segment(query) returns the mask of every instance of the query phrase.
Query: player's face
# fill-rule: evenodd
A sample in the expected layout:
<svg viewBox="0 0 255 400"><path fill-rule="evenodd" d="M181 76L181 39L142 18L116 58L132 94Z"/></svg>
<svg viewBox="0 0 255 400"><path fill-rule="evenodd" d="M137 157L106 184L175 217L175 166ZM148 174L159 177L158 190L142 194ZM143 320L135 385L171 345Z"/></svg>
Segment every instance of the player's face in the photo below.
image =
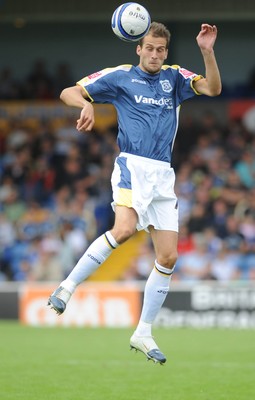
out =
<svg viewBox="0 0 255 400"><path fill-rule="evenodd" d="M166 38L154 37L150 34L144 37L142 45L137 45L137 53L140 57L140 61L139 66L143 71L148 73L155 74L159 72L164 62L167 57L168 51L166 47Z"/></svg>

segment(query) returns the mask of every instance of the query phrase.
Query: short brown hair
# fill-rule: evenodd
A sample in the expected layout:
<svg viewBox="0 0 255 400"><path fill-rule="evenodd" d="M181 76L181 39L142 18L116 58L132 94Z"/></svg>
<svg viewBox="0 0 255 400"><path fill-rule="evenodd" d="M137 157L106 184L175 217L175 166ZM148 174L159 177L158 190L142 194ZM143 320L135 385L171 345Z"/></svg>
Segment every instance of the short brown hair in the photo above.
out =
<svg viewBox="0 0 255 400"><path fill-rule="evenodd" d="M164 24L156 22L152 22L151 24L148 32L147 35L150 34L155 37L161 37L166 39L166 48L168 48L170 42L171 34L167 27ZM139 42L140 46L144 45L143 44L143 37Z"/></svg>

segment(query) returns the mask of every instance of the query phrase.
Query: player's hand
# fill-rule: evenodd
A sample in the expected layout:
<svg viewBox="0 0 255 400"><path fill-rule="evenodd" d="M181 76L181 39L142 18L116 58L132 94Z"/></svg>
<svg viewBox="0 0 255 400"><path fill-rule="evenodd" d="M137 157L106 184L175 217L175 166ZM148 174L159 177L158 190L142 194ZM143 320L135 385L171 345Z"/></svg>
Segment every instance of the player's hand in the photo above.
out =
<svg viewBox="0 0 255 400"><path fill-rule="evenodd" d="M214 44L216 40L217 36L217 27L214 25L212 26L208 24L202 24L201 26L201 30L198 35L196 39L199 46L202 52L209 52L213 51Z"/></svg>
<svg viewBox="0 0 255 400"><path fill-rule="evenodd" d="M76 129L80 132L84 132L91 131L93 127L95 122L94 113L94 109L91 103L88 102L83 108L80 114L80 118L77 121Z"/></svg>

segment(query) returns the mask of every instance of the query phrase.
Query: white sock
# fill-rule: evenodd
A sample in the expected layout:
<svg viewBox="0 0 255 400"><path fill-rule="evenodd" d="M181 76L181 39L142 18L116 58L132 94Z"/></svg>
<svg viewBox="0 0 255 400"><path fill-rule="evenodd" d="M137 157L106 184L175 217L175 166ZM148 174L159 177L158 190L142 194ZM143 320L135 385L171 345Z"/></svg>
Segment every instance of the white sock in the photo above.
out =
<svg viewBox="0 0 255 400"><path fill-rule="evenodd" d="M139 336L151 336L152 323L153 323L164 302L169 290L169 288L172 272L173 274L174 266L171 270L160 265L155 260L155 265L147 281L145 288L144 294L144 298L142 310L141 317L135 332Z"/></svg>
<svg viewBox="0 0 255 400"><path fill-rule="evenodd" d="M73 269L69 275L60 285L72 293L74 292L76 287L93 273L110 255L114 249L118 247L118 244L115 240L111 233L108 231L95 240L88 248Z"/></svg>

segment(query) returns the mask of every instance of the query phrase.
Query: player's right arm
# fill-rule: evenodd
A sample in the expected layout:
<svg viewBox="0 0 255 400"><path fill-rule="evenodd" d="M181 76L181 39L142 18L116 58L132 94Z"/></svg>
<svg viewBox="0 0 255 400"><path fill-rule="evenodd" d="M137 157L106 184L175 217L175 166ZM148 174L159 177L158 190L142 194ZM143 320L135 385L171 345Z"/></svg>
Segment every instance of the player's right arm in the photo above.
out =
<svg viewBox="0 0 255 400"><path fill-rule="evenodd" d="M82 109L76 127L78 131L91 131L95 122L94 115L94 109L91 102L102 103L112 103L116 100L118 89L118 75L124 72L129 72L133 65L122 65L112 68L106 68L83 78L77 82L77 85L64 89L59 97L66 105L77 107Z"/></svg>
<svg viewBox="0 0 255 400"><path fill-rule="evenodd" d="M60 98L66 105L81 108L80 118L77 121L76 129L81 132L84 131L91 131L93 127L95 122L94 111L93 105L87 100L88 96L86 92L82 87L77 85L78 86L74 86L66 88L60 93Z"/></svg>

